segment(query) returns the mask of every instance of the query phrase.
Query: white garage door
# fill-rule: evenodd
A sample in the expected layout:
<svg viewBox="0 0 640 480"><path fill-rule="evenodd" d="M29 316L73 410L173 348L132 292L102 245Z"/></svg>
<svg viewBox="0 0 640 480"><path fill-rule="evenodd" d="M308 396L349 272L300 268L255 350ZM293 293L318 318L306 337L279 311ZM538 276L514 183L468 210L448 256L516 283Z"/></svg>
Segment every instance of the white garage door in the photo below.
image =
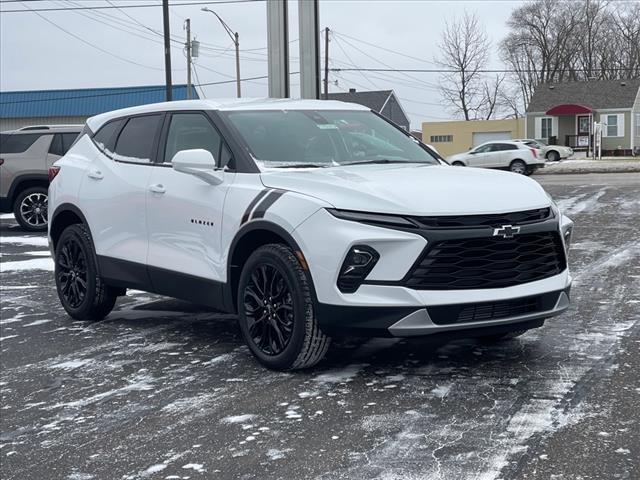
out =
<svg viewBox="0 0 640 480"><path fill-rule="evenodd" d="M473 145L474 147L488 141L505 140L512 140L511 132L507 131L502 132L473 132Z"/></svg>

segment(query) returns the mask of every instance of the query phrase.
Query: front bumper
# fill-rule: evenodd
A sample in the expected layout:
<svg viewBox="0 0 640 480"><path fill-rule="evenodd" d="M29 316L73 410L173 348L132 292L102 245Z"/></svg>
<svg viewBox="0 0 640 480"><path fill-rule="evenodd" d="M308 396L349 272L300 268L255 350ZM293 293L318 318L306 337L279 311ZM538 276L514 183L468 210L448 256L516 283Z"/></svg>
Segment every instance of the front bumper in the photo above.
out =
<svg viewBox="0 0 640 480"><path fill-rule="evenodd" d="M321 326L327 333L334 334L347 331L368 336L400 336L431 335L444 332L467 334L476 328L486 332L493 328L514 328L523 324L539 326L544 319L557 315L568 307L569 291L572 281L567 267L550 277L498 288L430 289L407 286L407 275L430 242L436 242L442 237L451 239L451 230L418 233L337 219L322 209L292 232L295 239L302 249L310 271L316 296L316 313ZM336 286L339 271L346 254L353 245L368 245L380 253L380 258L362 285L353 293L343 293ZM557 215L543 224L535 224L522 227L522 234L551 228L562 232L571 225L571 220ZM458 311L464 309L477 309L478 313L488 308L495 309L498 314L470 319ZM534 307L523 310L517 304L520 300L539 299ZM463 230L455 235L476 237L477 231Z"/></svg>
<svg viewBox="0 0 640 480"><path fill-rule="evenodd" d="M414 307L401 306L348 306L317 303L316 312L321 328L326 332L333 335L347 333L358 335L382 337L405 337L438 335L444 333L456 336L473 336L478 333L485 334L489 330L507 331L531 328L542 325L543 320L559 315L570 306L570 283L565 289L541 294L510 298L504 301L466 302L464 298L459 298L459 303L451 304ZM509 314L504 306L508 304L525 303L532 299L536 300L535 307L526 312ZM459 313L471 310L480 312L479 318L468 321L456 321L463 317ZM505 315L483 319L481 314L488 311L503 312Z"/></svg>

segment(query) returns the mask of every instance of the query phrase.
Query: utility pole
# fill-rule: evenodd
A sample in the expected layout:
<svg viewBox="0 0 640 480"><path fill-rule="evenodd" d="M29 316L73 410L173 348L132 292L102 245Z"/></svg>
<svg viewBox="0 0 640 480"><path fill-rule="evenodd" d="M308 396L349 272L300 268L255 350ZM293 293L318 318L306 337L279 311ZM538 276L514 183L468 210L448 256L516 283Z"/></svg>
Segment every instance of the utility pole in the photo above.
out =
<svg viewBox="0 0 640 480"><path fill-rule="evenodd" d="M187 99L192 99L191 87L192 83L191 74L191 37L190 20L188 17L185 22L186 26L186 35L187 39L186 43L187 69Z"/></svg>
<svg viewBox="0 0 640 480"><path fill-rule="evenodd" d="M234 37L235 48L236 56L236 65L237 87L237 98L241 98L241 83L240 70L239 47L239 36L238 32L235 32Z"/></svg>
<svg viewBox="0 0 640 480"><path fill-rule="evenodd" d="M170 39L169 12L169 7L168 0L163 0L162 6L163 8L163 25L165 57L165 66L166 88L166 101L172 101L172 89L171 66Z"/></svg>
<svg viewBox="0 0 640 480"><path fill-rule="evenodd" d="M329 61L329 34L330 30L327 26L325 29L325 48L324 71L324 100L328 99L328 83Z"/></svg>

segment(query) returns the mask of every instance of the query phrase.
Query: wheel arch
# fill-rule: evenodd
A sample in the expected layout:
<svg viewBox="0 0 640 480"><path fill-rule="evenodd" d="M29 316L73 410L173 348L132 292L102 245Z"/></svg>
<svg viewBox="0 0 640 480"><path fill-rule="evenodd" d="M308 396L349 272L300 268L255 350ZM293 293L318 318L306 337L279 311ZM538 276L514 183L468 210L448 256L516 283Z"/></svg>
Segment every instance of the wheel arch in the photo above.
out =
<svg viewBox="0 0 640 480"><path fill-rule="evenodd" d="M35 173L31 174L18 175L12 182L7 194L7 198L10 199L11 205L12 207L16 199L20 193L29 188L38 187L43 187L48 190L49 180L47 174L40 174Z"/></svg>
<svg viewBox="0 0 640 480"><path fill-rule="evenodd" d="M51 217L50 230L50 236L54 252L57 245L57 242L65 228L73 224L84 224L90 232L89 226L85 216L77 206L69 203L65 203L58 206Z"/></svg>
<svg viewBox="0 0 640 480"><path fill-rule="evenodd" d="M284 244L291 248L307 274L311 285L312 295L315 301L315 289L313 285L313 281L302 250L292 235L282 227L272 222L264 220L254 220L244 225L236 234L230 246L227 261L227 278L224 303L228 311L236 312L237 294L240 276L244 265L253 251L261 246L272 243Z"/></svg>

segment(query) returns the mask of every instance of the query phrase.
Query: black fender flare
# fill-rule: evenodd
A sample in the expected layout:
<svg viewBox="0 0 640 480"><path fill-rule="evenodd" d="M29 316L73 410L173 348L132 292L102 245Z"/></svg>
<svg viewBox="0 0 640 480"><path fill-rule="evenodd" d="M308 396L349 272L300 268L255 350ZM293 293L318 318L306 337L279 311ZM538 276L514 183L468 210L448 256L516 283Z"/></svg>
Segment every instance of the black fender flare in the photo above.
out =
<svg viewBox="0 0 640 480"><path fill-rule="evenodd" d="M233 295L231 277L232 262L231 260L239 242L248 234L256 230L266 230L275 234L284 239L288 246L296 252L300 253L305 261L304 269L307 273L311 288L312 296L316 305L317 305L316 293L313 279L302 250L291 234L282 227L270 221L264 220L253 220L243 225L236 233L229 247L227 258L227 280L224 287L224 300L225 308L229 311L236 311Z"/></svg>

